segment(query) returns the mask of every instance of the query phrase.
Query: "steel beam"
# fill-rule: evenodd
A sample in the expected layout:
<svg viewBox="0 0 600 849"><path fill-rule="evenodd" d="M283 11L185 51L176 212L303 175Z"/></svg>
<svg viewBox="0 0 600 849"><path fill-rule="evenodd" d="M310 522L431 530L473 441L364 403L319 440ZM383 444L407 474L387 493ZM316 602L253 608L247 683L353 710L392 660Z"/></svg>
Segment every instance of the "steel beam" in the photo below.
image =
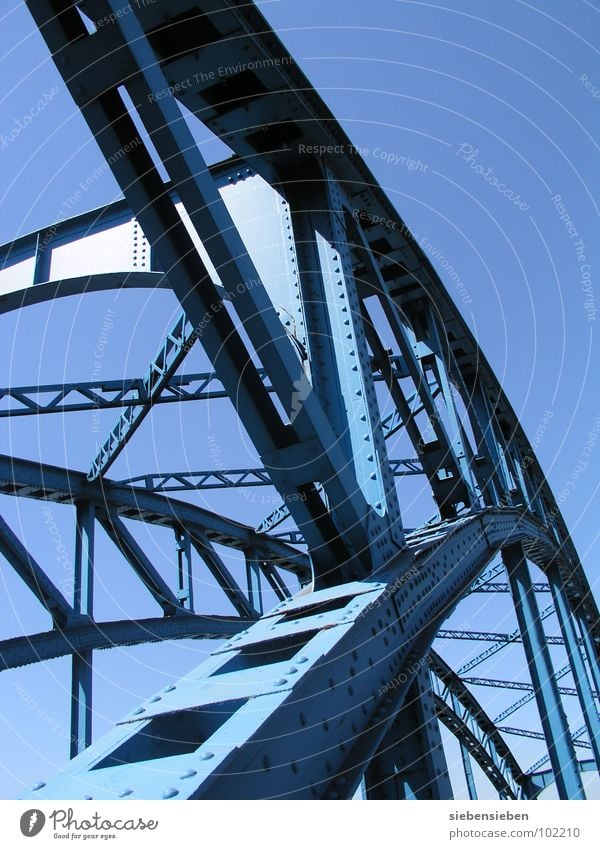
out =
<svg viewBox="0 0 600 849"><path fill-rule="evenodd" d="M190 533L190 541L221 588L240 616L255 618L259 614L250 601L244 594L241 588L235 580L207 536L197 531Z"/></svg>
<svg viewBox="0 0 600 849"><path fill-rule="evenodd" d="M526 798L528 794L526 777L495 724L489 717L462 680L435 651L431 651L428 658L434 677L436 705L439 718L456 737L461 745L461 751L465 751L480 767L485 775L502 797L515 799ZM476 794L474 783L469 789L470 794Z"/></svg>
<svg viewBox="0 0 600 849"><path fill-rule="evenodd" d="M0 517L0 552L40 602L48 611L56 625L65 627L81 619L81 614L69 604L57 587L53 584L39 565L11 529L2 517Z"/></svg>
<svg viewBox="0 0 600 849"><path fill-rule="evenodd" d="M526 658L535 692L538 709L552 767L555 774L559 797L565 799L581 799L585 798L566 716L560 698L551 659L538 608L527 563L521 545L504 546L502 553L510 584L517 618L523 641Z"/></svg>
<svg viewBox="0 0 600 849"><path fill-rule="evenodd" d="M549 572L549 581L557 617L562 634L575 686L597 767L600 773L600 722L583 657L581 651L572 615L561 577L557 568L553 567Z"/></svg>
<svg viewBox="0 0 600 849"><path fill-rule="evenodd" d="M172 615L176 613L186 613L181 600L177 597L152 563L120 518L112 512L99 511L98 520L109 537L119 550L166 615Z"/></svg>
<svg viewBox="0 0 600 849"><path fill-rule="evenodd" d="M453 795L437 719L436 707L431 685L429 670L426 665L420 668L393 723L383 739L365 774L366 795L368 799L452 799Z"/></svg>
<svg viewBox="0 0 600 849"><path fill-rule="evenodd" d="M249 527L194 505L132 487L119 487L109 481L89 482L83 473L38 462L0 455L0 493L71 505L82 500L88 500L107 513L158 525L183 526L192 532L198 531L210 540L243 552L252 545L267 560L306 579L310 577L311 572L308 557L284 542L256 533Z"/></svg>
<svg viewBox="0 0 600 849"><path fill-rule="evenodd" d="M132 791L126 798L304 798L352 796L364 772L390 727L417 672L417 660L427 654L439 625L501 547L533 536L551 543L544 530L521 511L490 510L446 524L443 539L432 532L432 543L411 556L410 551L377 577L318 591L284 602L232 641L220 647L204 665L175 686L152 697L51 781L26 795L36 798L75 798L86 793L98 798L118 798L125 788ZM448 557L458 549L462 556L450 572L447 567ZM406 569L405 556L412 560L412 568Z"/></svg>
<svg viewBox="0 0 600 849"><path fill-rule="evenodd" d="M160 396L194 344L196 338L184 312L180 313L161 345L140 386L140 396L145 402L143 406L128 406L120 416L116 424L94 458L87 479L93 481L105 473L118 457L150 411L154 399Z"/></svg>
<svg viewBox="0 0 600 849"><path fill-rule="evenodd" d="M588 667L596 690L597 697L600 701L600 665L598 661L598 643L594 641L588 620L584 613L581 609L577 609L575 614L578 627L586 654L588 663Z"/></svg>
<svg viewBox="0 0 600 849"><path fill-rule="evenodd" d="M138 485L150 492L168 492L252 487L273 486L267 470L262 468L247 468L240 469L162 472L150 473L118 481L118 486ZM389 461L390 470L394 477L414 476L424 474L420 462L416 459L394 459Z"/></svg>
<svg viewBox="0 0 600 849"><path fill-rule="evenodd" d="M81 502L76 505L76 526L74 572L73 605L76 614L93 620L94 574L94 550L95 508L90 502ZM73 652L71 674L71 716L70 757L74 758L92 743L93 695L93 654L91 650L81 652Z"/></svg>
<svg viewBox="0 0 600 849"><path fill-rule="evenodd" d="M190 615L164 618L133 619L75 624L63 630L59 629L0 641L0 671L72 654L117 647L181 639L208 639L221 640L230 638L248 627L254 620L231 616Z"/></svg>
<svg viewBox="0 0 600 849"><path fill-rule="evenodd" d="M498 730L505 734L524 737L526 738L546 741L544 733L530 730L530 729L519 728L504 726L500 726ZM587 741L581 740L574 734L569 736L571 746L576 746L582 748L591 749L591 744Z"/></svg>
<svg viewBox="0 0 600 849"><path fill-rule="evenodd" d="M464 775L470 800L477 800L478 796L470 758L469 750L463 739L459 739L459 744ZM457 695L453 693L451 695L453 708L456 715L461 716L461 707Z"/></svg>

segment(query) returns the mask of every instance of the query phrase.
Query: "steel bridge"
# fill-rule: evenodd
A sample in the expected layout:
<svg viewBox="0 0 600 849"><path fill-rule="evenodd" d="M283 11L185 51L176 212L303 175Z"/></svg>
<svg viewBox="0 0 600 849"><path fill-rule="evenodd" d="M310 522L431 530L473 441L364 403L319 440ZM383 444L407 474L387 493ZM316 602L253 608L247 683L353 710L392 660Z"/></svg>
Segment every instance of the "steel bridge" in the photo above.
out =
<svg viewBox="0 0 600 849"><path fill-rule="evenodd" d="M13 456L0 456L0 493L68 507L75 513L75 574L69 599L6 521L0 518L0 551L49 615L47 631L16 635L0 643L3 670L65 656L72 657L70 749L63 769L31 786L24 799L351 798L361 786L367 798L449 799L454 793L446 741L456 740L469 798L476 798L482 781L503 799L533 799L552 783L561 798L584 798L582 772L600 767L598 611L578 555L537 459L502 388L439 277L350 141L256 7L240 0L160 0L123 7L122 0L26 0L52 57L124 195L124 200L18 239L2 249L2 313L100 291L170 290L181 308L144 374L1 388L1 418L113 412L114 422L84 472ZM210 467L202 437L193 446L194 466L174 471L150 468L124 479L108 472L156 407L178 404L193 418L202 402L220 411L227 398L258 461L248 468ZM108 733L93 740L93 656L101 649L185 639L216 640L208 660L133 709ZM100 528L159 608L155 617L103 620L94 614L95 540ZM263 487L276 496L260 522L245 522L198 504L198 494ZM451 624L456 606L472 599L508 601L517 623L512 631L489 613L484 631ZM175 537L172 574L154 564L135 534L139 526L167 529ZM232 158L207 167L181 109L229 146ZM424 507L420 526L404 528L400 509L413 476ZM231 613L207 609L197 590L199 574L211 575ZM480 642L480 653L456 664L441 656L457 640ZM511 746L522 737L544 749L532 768L521 765ZM503 658L522 651L528 680L515 680ZM181 367L192 350L202 349L208 368L189 372ZM490 691L506 696L495 720L484 706ZM522 728L504 723L526 705L536 708ZM583 725L573 730L567 703L577 703ZM494 673L480 674L492 656Z"/></svg>

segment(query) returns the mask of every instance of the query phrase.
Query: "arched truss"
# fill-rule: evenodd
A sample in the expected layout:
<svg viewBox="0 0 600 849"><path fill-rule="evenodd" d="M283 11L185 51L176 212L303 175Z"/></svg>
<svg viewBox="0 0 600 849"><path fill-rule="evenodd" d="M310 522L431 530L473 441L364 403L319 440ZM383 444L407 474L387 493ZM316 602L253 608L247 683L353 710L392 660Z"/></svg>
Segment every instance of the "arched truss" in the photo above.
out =
<svg viewBox="0 0 600 849"><path fill-rule="evenodd" d="M474 758L501 796L531 798L545 781L522 773L502 734L466 686L466 674L507 645L522 641L532 679L524 699L536 699L544 738L560 797L582 797L580 767L567 723L542 621L555 612L597 766L600 759L597 710L589 674L597 694L600 633L597 608L573 544L537 460L498 382L441 281L335 120L253 5L234 2L216 13L200 0L157 1L126 16L112 16L109 0L66 4L58 18L51 0L27 0L31 9L64 78L124 192L125 201L25 238L4 249L5 273L13 275L0 302L5 311L70 295L116 287L171 287L183 308L146 374L137 378L5 388L1 417L115 407L123 411L86 474L20 459L0 457L0 492L76 506L77 603L69 603L5 522L0 529L1 552L51 614L52 631L6 640L0 647L4 668L73 653L73 759L62 773L28 793L31 798L131 798L347 797L364 777L370 798L449 797L451 790L437 728L437 717L459 738L470 795L476 794L469 761ZM110 481L105 474L155 404L230 398L263 463L251 469L152 472L122 481ZM178 637L226 638L205 664L133 711L106 736L91 744L91 662L93 650ZM100 524L162 610L162 617L97 623L85 604L85 587L93 578L94 526ZM283 502L254 529L163 493L240 486L275 486ZM282 275L265 274L251 247L255 232L243 231L244 188L258 192L268 183L277 190ZM513 634L442 631L442 625L462 598L473 592L510 592L519 626ZM117 229L136 245L135 254L116 257L117 267L82 268L65 277L63 249L77 239L108 239ZM123 519L168 526L178 541L178 588L173 590L141 548ZM437 513L419 529L402 529L395 480L420 473L428 479ZM198 557L235 608L237 616L198 615L194 608L189 570ZM236 153L236 161L207 169L183 122L174 96ZM430 648L435 637L482 639L492 644L456 672ZM135 108L172 180L167 191L128 111ZM214 370L181 377L176 371L199 339ZM248 585L239 586L213 544L244 552ZM225 88L197 72L217 57L235 69ZM401 432L413 447L409 459L389 458L386 446ZM281 601L274 610L263 613L260 589L265 580ZM299 156L300 145L336 149L332 157ZM542 569L548 583L532 584L527 561ZM552 605L539 612L535 592L552 592ZM306 589L294 597L284 581L286 574ZM518 687L519 682L488 681L490 686ZM429 656L434 688L421 662ZM125 105L118 87L124 86L134 107ZM381 413L383 393L393 412ZM285 532L269 533L289 518ZM379 335L382 322L393 347ZM488 566L499 551L503 565Z"/></svg>

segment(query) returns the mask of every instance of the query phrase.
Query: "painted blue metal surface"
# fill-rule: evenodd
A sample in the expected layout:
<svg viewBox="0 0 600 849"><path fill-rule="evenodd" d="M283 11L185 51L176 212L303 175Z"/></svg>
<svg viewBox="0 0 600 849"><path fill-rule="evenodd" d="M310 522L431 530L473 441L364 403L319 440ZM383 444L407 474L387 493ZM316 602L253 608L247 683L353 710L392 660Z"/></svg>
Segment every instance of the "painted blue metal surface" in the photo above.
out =
<svg viewBox="0 0 600 849"><path fill-rule="evenodd" d="M32 798L346 798L366 776L369 795L450 797L437 724L440 720L459 739L470 797L476 795L470 761L475 759L502 798L524 798L540 789L523 775L499 731L457 675L430 648L436 636L495 642L458 671L463 674L522 638L533 682L511 713L535 696L560 796L578 798L583 794L568 730L547 646L564 644L591 736L597 717L585 663L598 691L598 613L581 565L531 447L488 364L443 286L404 225L387 230L380 222L398 217L349 141L254 7L236 0L216 12L205 0L160 0L119 16L117 0L88 0L88 27L69 0L58 18L50 0L27 0L53 54L68 59L58 68L126 195L123 203L21 240L2 252L7 309L84 290L85 274L98 273L92 287L170 285L186 310L146 380L53 385L49 402L37 398L44 386L4 389L7 416L122 406L127 409L93 468L92 479L106 469L156 402L230 397L263 468L144 475L128 481L87 481L83 474L0 456L0 493L88 506L165 613L162 619L96 623L89 620L91 558L80 548L81 591L72 609L6 525L0 526L2 551L60 626L52 631L3 642L0 653L6 668L73 653L78 749L90 742L83 659L102 647L187 637L227 638L204 665L143 703L110 733L79 753L64 771L28 794ZM250 484L275 487L283 501L257 529L158 493ZM505 592L510 587L520 629L509 634L441 627L463 597L474 592ZM126 527L123 517L170 527L173 534L174 589L160 574ZM402 528L397 478L426 474L437 515L411 533ZM200 560L233 606L238 617L199 617L194 611L192 571ZM181 117L180 102L235 151L234 161L208 169ZM545 636L541 623L556 607L538 611L532 583L519 547L551 579L563 637ZM201 343L215 371L185 377L174 373L194 339ZM217 58L257 65L216 84L195 72ZM167 190L131 117L135 109L172 181ZM300 141L338 146L340 155L298 159ZM401 432L417 461L388 460L389 439ZM216 546L222 544L244 556L243 579L238 582ZM113 231L123 235L124 253L106 260L98 249ZM374 294L394 345L388 350L367 301ZM282 534L293 546L267 533L287 519L295 526ZM281 599L274 611L264 613L264 590ZM509 575L489 564L502 548ZM570 616L578 619L586 655L583 659ZM69 285L62 271L71 262L80 281ZM432 693L424 666L429 659L435 677ZM465 407L472 435L458 410L457 394ZM93 31L93 18L112 21ZM420 724L421 739L406 732ZM576 743L593 745L576 731Z"/></svg>
<svg viewBox="0 0 600 849"><path fill-rule="evenodd" d="M73 608L79 616L93 619L94 579L94 549L95 507L88 502L82 502L76 506L76 529L73 592ZM92 651L73 653L72 660L71 691L71 724L70 753L73 758L91 744L92 738L93 696Z"/></svg>
<svg viewBox="0 0 600 849"><path fill-rule="evenodd" d="M568 603L559 571L555 568L550 571L549 578L550 586L558 620L563 637L571 670L585 723L587 728L590 742L598 769L600 770L600 720L598 714L576 631L574 620L569 610Z"/></svg>
<svg viewBox="0 0 600 849"><path fill-rule="evenodd" d="M581 799L585 797L567 721L561 701L547 644L525 556L520 545L503 547L503 559L507 570L515 607L542 725L560 799Z"/></svg>

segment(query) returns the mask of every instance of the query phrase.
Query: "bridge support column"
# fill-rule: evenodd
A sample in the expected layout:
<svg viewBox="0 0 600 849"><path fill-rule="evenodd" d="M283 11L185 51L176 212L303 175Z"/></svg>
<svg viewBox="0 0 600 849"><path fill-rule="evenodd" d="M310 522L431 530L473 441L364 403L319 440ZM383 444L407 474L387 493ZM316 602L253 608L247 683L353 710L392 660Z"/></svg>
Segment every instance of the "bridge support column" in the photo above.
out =
<svg viewBox="0 0 600 849"><path fill-rule="evenodd" d="M598 663L598 656L596 648L592 638L588 623L583 614L580 612L575 614L577 619L587 658L593 684L597 694L597 698L600 703L600 667Z"/></svg>
<svg viewBox="0 0 600 849"><path fill-rule="evenodd" d="M78 503L76 510L76 530L73 597L73 607L76 613L93 617L94 547L94 531L95 511L93 505L88 502ZM72 661L71 688L71 719L70 758L74 757L90 745L92 741L92 650L73 654Z"/></svg>
<svg viewBox="0 0 600 849"><path fill-rule="evenodd" d="M600 721L594 700L593 693L580 649L573 619L571 614L567 597L558 568L554 566L547 574L559 624L564 641L566 650L583 716L590 740L594 757L598 769L600 772Z"/></svg>
<svg viewBox="0 0 600 849"><path fill-rule="evenodd" d="M260 561L254 549L245 552L246 568L246 575L249 601L252 607L256 610L258 614L262 615L264 611L262 595Z"/></svg>
<svg viewBox="0 0 600 849"><path fill-rule="evenodd" d="M188 532L183 529L177 529L175 532L178 563L178 599L183 606L190 611L194 611L192 567L192 556L190 536Z"/></svg>
<svg viewBox="0 0 600 849"><path fill-rule="evenodd" d="M470 800L477 800L478 797L469 753L467 748L461 740L459 744L460 746L461 756L465 778ZM460 716L461 714L461 708L459 700L453 692L452 697L452 702L455 713Z"/></svg>
<svg viewBox="0 0 600 849"><path fill-rule="evenodd" d="M435 709L429 671L425 668L419 671L407 694L405 701L390 729L387 733L365 774L367 799L452 799L453 795Z"/></svg>
<svg viewBox="0 0 600 849"><path fill-rule="evenodd" d="M584 799L585 797L567 719L562 705L531 579L528 566L521 543L506 546L502 551L502 556L507 572L519 627L550 759L555 776L560 799Z"/></svg>

